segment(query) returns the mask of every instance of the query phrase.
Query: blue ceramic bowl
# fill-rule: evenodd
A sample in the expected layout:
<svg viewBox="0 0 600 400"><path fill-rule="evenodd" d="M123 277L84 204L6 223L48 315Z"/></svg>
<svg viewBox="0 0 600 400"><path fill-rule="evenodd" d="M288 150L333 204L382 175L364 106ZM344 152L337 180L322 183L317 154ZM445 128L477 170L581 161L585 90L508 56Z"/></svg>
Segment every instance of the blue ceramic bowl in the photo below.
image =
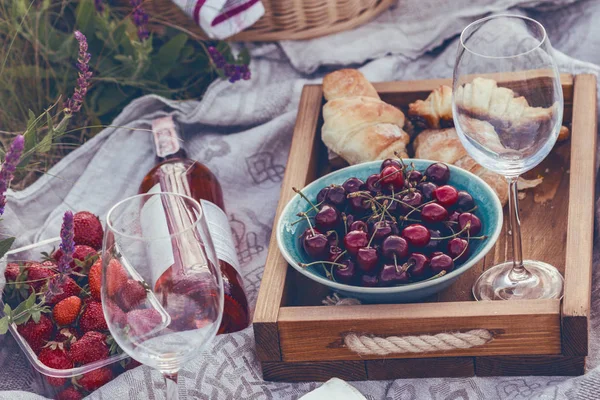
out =
<svg viewBox="0 0 600 400"><path fill-rule="evenodd" d="M308 204L297 194L285 207L276 226L278 246L283 256L296 270L313 280L327 286L345 296L358 298L366 302L382 303L401 302L409 302L424 298L443 290L449 286L486 255L498 239L502 227L503 215L501 203L492 189L480 178L462 169L450 165L450 184L460 190L466 190L472 195L478 207L475 213L482 221L482 234L488 237L483 240L475 240L471 241L469 258L450 273L435 279L398 286L386 287L364 287L337 283L326 278L322 269L319 265L303 268L298 263L308 263L312 261L304 251L299 236L308 226L306 221L292 225L292 222L298 220L297 213L308 210ZM324 187L333 184L341 184L351 177L357 177L363 180L380 170L381 160L347 167L331 173L313 182L301 191L310 199L315 200L318 192ZM416 169L422 172L434 161L413 159L406 161L415 165Z"/></svg>

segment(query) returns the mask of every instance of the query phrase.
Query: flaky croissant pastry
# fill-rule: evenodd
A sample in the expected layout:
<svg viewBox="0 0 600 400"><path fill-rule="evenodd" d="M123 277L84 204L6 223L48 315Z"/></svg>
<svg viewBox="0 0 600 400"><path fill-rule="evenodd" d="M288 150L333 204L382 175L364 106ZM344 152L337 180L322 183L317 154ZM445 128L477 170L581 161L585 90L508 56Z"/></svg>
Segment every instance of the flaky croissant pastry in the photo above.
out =
<svg viewBox="0 0 600 400"><path fill-rule="evenodd" d="M430 95L424 100L417 100L416 102L409 104L408 114L411 121L421 129L428 128L436 129L453 126L452 99L452 88L443 85L432 91Z"/></svg>
<svg viewBox="0 0 600 400"><path fill-rule="evenodd" d="M406 149L411 137L402 129L405 122L405 116L399 109L380 100L374 88L359 71L346 69L329 74L324 78L323 85L324 96L328 101L323 108L323 115L322 140L328 148L351 164L393 157L396 152L402 157L408 157Z"/></svg>

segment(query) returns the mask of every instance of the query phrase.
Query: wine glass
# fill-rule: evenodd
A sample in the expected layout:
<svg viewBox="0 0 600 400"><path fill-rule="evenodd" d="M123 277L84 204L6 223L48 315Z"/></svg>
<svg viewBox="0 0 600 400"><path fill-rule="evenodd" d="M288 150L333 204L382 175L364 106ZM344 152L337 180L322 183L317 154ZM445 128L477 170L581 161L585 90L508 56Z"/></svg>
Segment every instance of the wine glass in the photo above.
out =
<svg viewBox="0 0 600 400"><path fill-rule="evenodd" d="M517 184L519 176L539 164L549 153L556 142L562 121L563 101L560 77L544 27L533 19L516 15L497 15L481 19L468 25L461 34L453 78L453 117L458 135L469 155L482 166L507 178L509 192L510 234L512 238L513 260L487 269L473 285L473 295L478 300L562 298L563 278L556 268L544 262L533 260L523 260L519 217Z"/></svg>
<svg viewBox="0 0 600 400"><path fill-rule="evenodd" d="M200 204L190 197L173 193L154 192L133 196L118 203L108 213L102 256L102 304L108 327L117 344L132 358L161 372L165 379L168 400L177 399L177 374L183 364L199 355L208 342L216 335L223 314L223 285L215 251Z"/></svg>

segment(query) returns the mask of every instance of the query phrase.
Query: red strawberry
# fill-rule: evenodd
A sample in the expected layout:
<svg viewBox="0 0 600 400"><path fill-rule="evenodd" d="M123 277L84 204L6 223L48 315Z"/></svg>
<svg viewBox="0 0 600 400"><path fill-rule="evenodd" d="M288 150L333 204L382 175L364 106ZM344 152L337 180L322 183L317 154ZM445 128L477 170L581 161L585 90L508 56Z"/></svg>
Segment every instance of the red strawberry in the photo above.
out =
<svg viewBox="0 0 600 400"><path fill-rule="evenodd" d="M54 349L50 348L43 348L38 357L38 360L47 366L52 368L59 369L70 369L74 367L73 363L68 357L64 350L59 348ZM54 386L62 386L66 382L66 378L59 378L46 376L47 381Z"/></svg>
<svg viewBox="0 0 600 400"><path fill-rule="evenodd" d="M111 322L116 325L125 326L127 322L127 318L125 314L121 308L117 304L113 302L108 298L105 303L106 306L109 311L109 317Z"/></svg>
<svg viewBox="0 0 600 400"><path fill-rule="evenodd" d="M106 337L104 334L94 331L88 331L80 339L71 345L71 348L68 354L70 358L74 363L81 364L88 364L95 361L105 359L109 357L109 348L106 343Z"/></svg>
<svg viewBox="0 0 600 400"><path fill-rule="evenodd" d="M160 326L162 318L159 312L153 309L144 309L142 310L134 310L127 313L127 322L131 329L130 333L131 332L133 336L142 336L148 333L154 329Z"/></svg>
<svg viewBox="0 0 600 400"><path fill-rule="evenodd" d="M20 269L19 264L15 263L8 263L6 267L5 274L4 273L7 284L9 282L15 282L17 279L20 273Z"/></svg>
<svg viewBox="0 0 600 400"><path fill-rule="evenodd" d="M113 374L111 370L107 367L103 367L98 369L91 371L85 374L77 380L77 383L85 389L89 391L93 391L99 388L113 379Z"/></svg>
<svg viewBox="0 0 600 400"><path fill-rule="evenodd" d="M57 334L55 340L56 342L63 343L63 348L65 344L68 349L71 344L75 342L79 339L80 335L73 327L69 327L67 328L61 328Z"/></svg>
<svg viewBox="0 0 600 400"><path fill-rule="evenodd" d="M64 278L64 281L61 286L62 293L54 295L47 293L46 300L47 303L52 305L57 303L69 297L80 295L81 289L73 279L67 276L65 277L61 277L57 275L51 279L59 279Z"/></svg>
<svg viewBox="0 0 600 400"><path fill-rule="evenodd" d="M108 329L106 321L103 313L102 306L100 302L90 301L86 306L82 315L79 320L79 326L82 332L107 330Z"/></svg>
<svg viewBox="0 0 600 400"><path fill-rule="evenodd" d="M119 303L124 310L130 310L134 308L146 299L146 291L144 287L140 282L133 279L128 279L124 286L121 289L118 295Z"/></svg>
<svg viewBox="0 0 600 400"><path fill-rule="evenodd" d="M44 265L40 263L34 263L26 264L27 281L34 289L37 292L46 284L50 277L51 277L57 273L53 268L56 266L54 264L50 264Z"/></svg>
<svg viewBox="0 0 600 400"><path fill-rule="evenodd" d="M8 263L5 272L6 287L5 288L5 294L10 296L8 297L11 298L20 296L25 300L31 293L31 288L29 284L22 282L27 280L27 273L23 271L19 264L15 263Z"/></svg>
<svg viewBox="0 0 600 400"><path fill-rule="evenodd" d="M98 250L102 247L103 233L103 228L101 223L97 216L87 211L84 211L74 214L74 243L80 245L86 245Z"/></svg>
<svg viewBox="0 0 600 400"><path fill-rule="evenodd" d="M101 300L101 293L102 271L102 262L101 258L97 258L99 259L92 265L88 274L88 278L90 291L93 298L99 301Z"/></svg>
<svg viewBox="0 0 600 400"><path fill-rule="evenodd" d="M56 398L58 400L82 400L83 396L76 388L72 387L68 387L68 388L59 393Z"/></svg>
<svg viewBox="0 0 600 400"><path fill-rule="evenodd" d="M35 353L39 353L40 349L50 340L53 332L53 325L50 319L44 315L41 315L38 324L32 318L24 324L17 326L17 331L27 342Z"/></svg>
<svg viewBox="0 0 600 400"><path fill-rule="evenodd" d="M81 309L82 301L79 297L75 296L71 296L62 300L55 305L53 309L53 315L55 322L59 325L69 325L73 323L76 319Z"/></svg>
<svg viewBox="0 0 600 400"><path fill-rule="evenodd" d="M119 261L115 259L111 259L107 267L106 276L106 290L109 297L114 298L121 289L127 282L128 278L128 274L127 273Z"/></svg>
<svg viewBox="0 0 600 400"><path fill-rule="evenodd" d="M97 250L89 246L85 245L76 245L74 249L73 256L73 260L70 264L70 267L75 271L80 272L81 268L77 266L75 260L79 260L79 261L83 262L90 257L98 254ZM58 263L64 254L60 248L54 252L52 256L54 260Z"/></svg>

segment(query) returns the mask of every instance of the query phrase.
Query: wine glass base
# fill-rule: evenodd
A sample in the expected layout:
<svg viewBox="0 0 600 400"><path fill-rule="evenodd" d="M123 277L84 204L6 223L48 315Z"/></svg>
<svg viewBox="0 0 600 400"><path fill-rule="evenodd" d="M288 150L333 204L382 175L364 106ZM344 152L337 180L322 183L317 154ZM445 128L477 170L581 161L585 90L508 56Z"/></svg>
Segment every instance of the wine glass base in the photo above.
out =
<svg viewBox="0 0 600 400"><path fill-rule="evenodd" d="M518 281L514 281L508 278L513 266L512 262L503 263L486 270L478 279L474 284L472 289L475 299L479 301L490 300L546 299L561 299L563 295L563 288L564 280L560 272L554 267L544 262L531 260L524 260L523 263L525 268L529 274L526 278Z"/></svg>

